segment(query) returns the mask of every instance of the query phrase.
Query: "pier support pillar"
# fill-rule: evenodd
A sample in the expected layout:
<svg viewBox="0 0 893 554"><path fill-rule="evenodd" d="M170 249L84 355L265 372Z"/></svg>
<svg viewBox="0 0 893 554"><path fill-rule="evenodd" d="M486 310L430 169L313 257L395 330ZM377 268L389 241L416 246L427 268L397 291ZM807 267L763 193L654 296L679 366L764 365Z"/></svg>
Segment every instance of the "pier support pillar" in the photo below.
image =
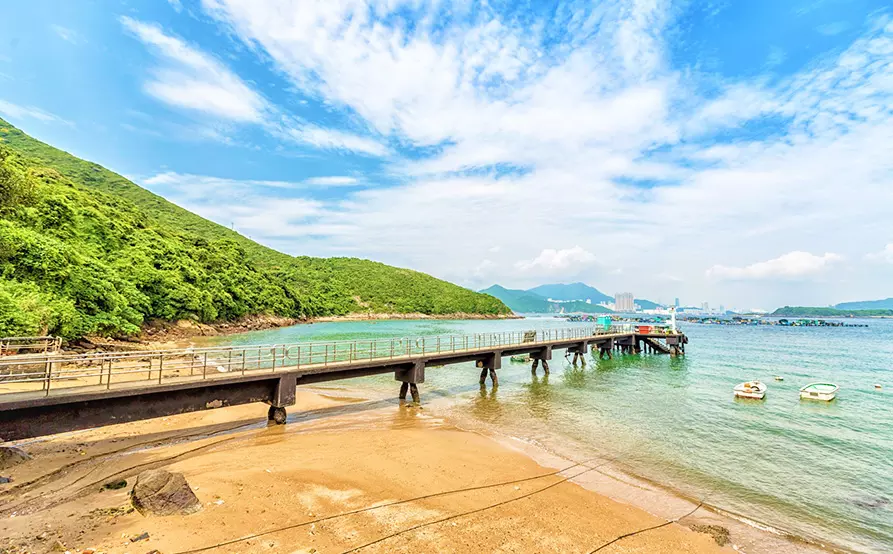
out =
<svg viewBox="0 0 893 554"><path fill-rule="evenodd" d="M539 365L539 360L534 358L532 364L532 373L535 374Z"/></svg>
<svg viewBox="0 0 893 554"><path fill-rule="evenodd" d="M399 400L406 400L407 392L408 390L411 395L412 401L416 403L420 403L420 396L417 385L418 384L412 383L403 382L400 389Z"/></svg>
<svg viewBox="0 0 893 554"><path fill-rule="evenodd" d="M501 369L501 352L496 352L487 355L477 362L478 367L482 367L479 384L484 385L485 383L487 374L489 374L492 383L494 387L498 387L498 377L496 371L497 369Z"/></svg>
<svg viewBox="0 0 893 554"><path fill-rule="evenodd" d="M287 419L286 406L293 406L296 402L296 396L297 376L293 374L284 374L277 381L269 402L270 406L268 413L268 420L273 421L277 424L285 424Z"/></svg>
<svg viewBox="0 0 893 554"><path fill-rule="evenodd" d="M417 384L424 383L425 377L425 361L419 360L400 369L395 372L395 380L402 381L399 397L400 400L406 400L407 392L411 393L412 401L417 404L420 404L420 396Z"/></svg>
<svg viewBox="0 0 893 554"><path fill-rule="evenodd" d="M541 360L544 373L549 374L549 369L548 360L551 360L552 356L552 346L546 346L542 350L530 354L530 356L533 361L532 371L535 375L538 364Z"/></svg>

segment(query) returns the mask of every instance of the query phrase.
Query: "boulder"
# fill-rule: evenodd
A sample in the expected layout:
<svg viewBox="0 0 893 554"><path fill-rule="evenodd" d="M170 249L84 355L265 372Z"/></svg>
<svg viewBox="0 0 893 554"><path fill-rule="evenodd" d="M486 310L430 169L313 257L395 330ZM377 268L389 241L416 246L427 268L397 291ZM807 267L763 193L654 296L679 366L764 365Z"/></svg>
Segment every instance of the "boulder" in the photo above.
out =
<svg viewBox="0 0 893 554"><path fill-rule="evenodd" d="M0 446L0 469L6 469L31 459L31 456L29 455L23 450L17 447L9 446Z"/></svg>
<svg viewBox="0 0 893 554"><path fill-rule="evenodd" d="M731 541L730 533L729 529L719 525L694 525L691 527L694 531L711 535L719 546L724 546Z"/></svg>
<svg viewBox="0 0 893 554"><path fill-rule="evenodd" d="M187 515L201 510L201 504L181 473L173 473L159 469L145 471L139 474L131 493L131 501L135 509L145 516L152 515L166 516L171 515Z"/></svg>

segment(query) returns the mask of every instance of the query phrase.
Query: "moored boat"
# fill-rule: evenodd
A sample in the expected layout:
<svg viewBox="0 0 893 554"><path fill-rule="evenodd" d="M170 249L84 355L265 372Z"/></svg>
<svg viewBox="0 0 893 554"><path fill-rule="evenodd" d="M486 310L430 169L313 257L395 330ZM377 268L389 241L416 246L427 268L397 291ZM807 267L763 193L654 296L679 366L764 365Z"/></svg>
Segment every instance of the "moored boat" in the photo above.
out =
<svg viewBox="0 0 893 554"><path fill-rule="evenodd" d="M800 389L800 398L805 399L827 401L833 401L840 386L832 383L812 383L805 386Z"/></svg>
<svg viewBox="0 0 893 554"><path fill-rule="evenodd" d="M520 363L527 363L531 361L531 359L529 355L525 354L526 355L515 355L510 358L511 362Z"/></svg>
<svg viewBox="0 0 893 554"><path fill-rule="evenodd" d="M768 386L756 380L738 384L734 389L735 397L755 399L763 399L767 390Z"/></svg>

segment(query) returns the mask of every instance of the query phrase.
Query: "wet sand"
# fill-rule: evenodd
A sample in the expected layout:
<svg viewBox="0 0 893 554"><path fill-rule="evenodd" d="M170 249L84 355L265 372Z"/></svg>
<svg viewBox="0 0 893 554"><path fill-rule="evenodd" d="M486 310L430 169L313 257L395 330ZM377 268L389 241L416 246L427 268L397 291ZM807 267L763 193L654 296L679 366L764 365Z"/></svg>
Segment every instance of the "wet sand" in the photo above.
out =
<svg viewBox="0 0 893 554"><path fill-rule="evenodd" d="M254 404L126 424L22 443L35 459L1 473L15 481L0 487L0 552L47 552L58 539L71 553L90 548L109 553L180 553L198 549L211 552L259 552L308 553L377 552L591 552L622 535L650 527L660 527L613 542L599 552L711 553L723 551L710 536L666 520L685 514L689 505L673 506L684 511L661 518L575 484L597 473L607 460L588 460L579 465L565 460L535 460L523 443L508 443L457 428L427 410L398 405L392 399L368 400L338 389L301 390L287 426L267 426L265 405ZM129 491L138 472L156 467L184 473L204 508L190 516L146 517L129 510ZM101 490L102 483L124 477L129 485L121 490ZM146 531L150 538L136 542L130 540Z"/></svg>

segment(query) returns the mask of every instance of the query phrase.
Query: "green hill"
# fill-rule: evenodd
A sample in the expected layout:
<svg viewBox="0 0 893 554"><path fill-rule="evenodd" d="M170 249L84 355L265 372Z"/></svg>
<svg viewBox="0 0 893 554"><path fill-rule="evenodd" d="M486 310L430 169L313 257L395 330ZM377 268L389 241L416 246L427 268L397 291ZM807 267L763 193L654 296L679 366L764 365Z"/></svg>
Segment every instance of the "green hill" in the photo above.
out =
<svg viewBox="0 0 893 554"><path fill-rule="evenodd" d="M584 302L550 302L545 298L528 291L508 289L498 285L494 285L480 292L496 297L517 313L561 313L563 308L565 313L581 312L586 313L610 313L610 310L601 306Z"/></svg>
<svg viewBox="0 0 893 554"><path fill-rule="evenodd" d="M203 322L229 321L248 315L266 314L300 318L356 312L450 314L502 314L510 312L500 301L421 273L356 258L294 258L261 245L175 205L108 170L37 141L0 119L0 336L55 334L68 338L99 334L108 336L134 334L149 320L191 319Z"/></svg>
<svg viewBox="0 0 893 554"><path fill-rule="evenodd" d="M835 305L834 308L842 310L893 310L893 298L889 298L881 300L865 301L848 302Z"/></svg>

